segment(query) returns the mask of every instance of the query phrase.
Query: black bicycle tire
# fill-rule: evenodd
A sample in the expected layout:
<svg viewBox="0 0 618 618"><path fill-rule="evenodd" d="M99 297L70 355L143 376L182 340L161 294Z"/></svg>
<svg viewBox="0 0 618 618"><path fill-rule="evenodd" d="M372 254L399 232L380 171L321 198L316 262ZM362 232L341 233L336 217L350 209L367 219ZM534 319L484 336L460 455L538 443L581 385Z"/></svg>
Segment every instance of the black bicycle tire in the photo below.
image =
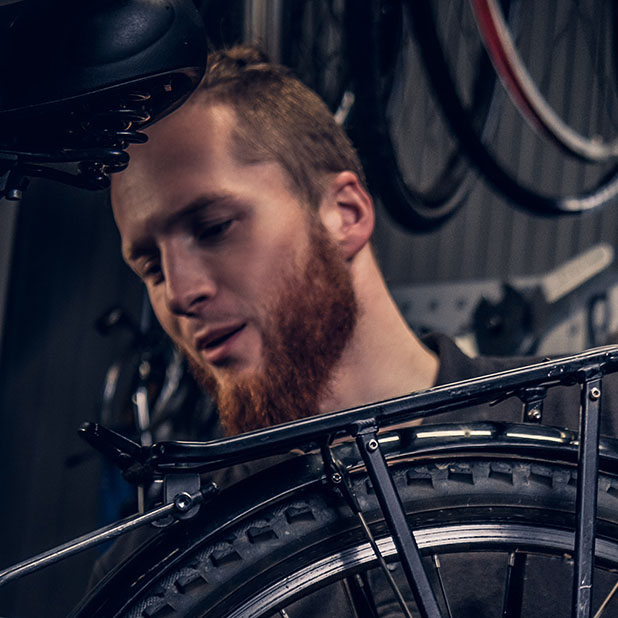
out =
<svg viewBox="0 0 618 618"><path fill-rule="evenodd" d="M349 129L364 164L370 185L375 189L388 213L399 224L410 231L431 231L445 222L464 204L476 178L476 171L457 147L441 163L441 168L427 187L416 187L404 178L396 147L391 136L385 107L392 87L393 77L391 68L389 77L385 79L382 58L383 35L381 25L384 18L382 0L346 2L346 39L355 100ZM477 126L486 131L494 94L495 76L486 53L482 53L475 76L471 107ZM401 31L398 37L388 37L389 56L401 49ZM403 27L404 15L393 14L389 18L395 27ZM400 2L390 2L390 11L403 10ZM395 64L392 56L388 64Z"/></svg>
<svg viewBox="0 0 618 618"><path fill-rule="evenodd" d="M616 159L618 155L618 138L608 143L598 136L591 138L580 133L568 125L552 107L537 87L521 59L504 18L496 0L469 0L484 44L505 89L521 116L539 133L571 156L590 162L599 162Z"/></svg>
<svg viewBox="0 0 618 618"><path fill-rule="evenodd" d="M126 567L99 589L75 616L93 618L160 618L164 616L266 616L292 601L301 591L281 592L296 584L288 576L350 552L364 551L363 563L351 561L345 569L355 573L374 564L359 526L343 502L315 474L320 464L303 456L296 463L309 470L314 481L266 499L257 508L250 495L247 510L234 504L230 511L215 514L214 533L203 529L203 523L193 521L185 528L178 526L174 535L163 536L132 559L136 576L128 579ZM433 547L458 551L462 542L477 549L499 548L511 552L517 547L556 554L568 553L574 537L571 529L575 505L575 472L571 452L555 453L564 462L552 462L515 452L508 455L479 451L475 455L450 453L423 458L412 458L404 453L391 460L396 483L422 550ZM600 476L597 558L601 566L618 567L618 477L605 471ZM375 497L362 469L354 474L354 488L376 536L389 553L387 533L376 509ZM342 573L326 570L321 571L325 584ZM249 611L246 601L258 604L259 612ZM252 483L240 488L241 495L256 486ZM311 589L320 581L304 579ZM492 537L499 532L503 541Z"/></svg>
<svg viewBox="0 0 618 618"><path fill-rule="evenodd" d="M446 59L436 32L435 20L429 3L407 0L405 4L411 17L423 60L427 68L429 79L453 132L461 143L470 160L480 171L483 176L496 191L515 204L529 212L545 215L566 214L576 214L601 208L618 200L618 166L614 167L602 176L595 187L570 195L544 195L522 184L496 160L472 125L468 112L461 103L454 82L451 69Z"/></svg>
<svg viewBox="0 0 618 618"><path fill-rule="evenodd" d="M290 67L299 78L322 98L332 112L336 113L343 100L348 84L348 67L346 55L341 51L344 45L342 27L338 20L343 20L342 6L344 0L322 0L318 2L311 0L298 0L291 3L283 3L281 10L281 63ZM338 44L331 39L335 37L339 38ZM336 14L339 9L342 15Z"/></svg>

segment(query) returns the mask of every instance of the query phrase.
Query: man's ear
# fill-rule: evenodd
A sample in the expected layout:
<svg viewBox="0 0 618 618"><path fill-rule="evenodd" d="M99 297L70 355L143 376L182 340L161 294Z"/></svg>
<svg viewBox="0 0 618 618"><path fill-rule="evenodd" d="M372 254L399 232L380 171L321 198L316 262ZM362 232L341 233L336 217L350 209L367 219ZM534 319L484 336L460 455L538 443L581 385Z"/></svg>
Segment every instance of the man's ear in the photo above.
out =
<svg viewBox="0 0 618 618"><path fill-rule="evenodd" d="M373 232L375 221L374 205L372 199L353 172L344 171L331 178L320 202L319 215L332 240L339 246L346 260L353 258L369 241Z"/></svg>

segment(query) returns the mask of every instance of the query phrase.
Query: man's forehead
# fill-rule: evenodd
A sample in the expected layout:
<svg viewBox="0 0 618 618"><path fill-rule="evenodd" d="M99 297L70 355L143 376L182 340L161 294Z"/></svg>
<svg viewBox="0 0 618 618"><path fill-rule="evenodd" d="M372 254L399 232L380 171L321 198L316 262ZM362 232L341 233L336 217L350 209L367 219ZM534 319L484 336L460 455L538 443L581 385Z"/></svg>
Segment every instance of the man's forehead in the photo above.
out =
<svg viewBox="0 0 618 618"><path fill-rule="evenodd" d="M111 190L112 202L115 206L139 195L143 199L149 198L150 186L173 182L174 176L183 173L190 174L193 168L198 174L202 167L227 158L231 131L235 121L233 112L224 106L205 106L193 103L186 105L147 130L149 140L144 144L132 145L129 149L130 161L127 170L112 176Z"/></svg>
<svg viewBox="0 0 618 618"><path fill-rule="evenodd" d="M233 128L236 124L236 118L234 113L229 107L220 105L204 105L197 103L188 103L149 128L146 132L150 140L144 144L134 145L129 149L129 153L134 162L160 160L173 164L172 156L181 155L188 150L201 150L206 153L214 150L218 151L228 146Z"/></svg>
<svg viewBox="0 0 618 618"><path fill-rule="evenodd" d="M143 149L147 149L148 145L164 142L177 142L181 144L188 141L197 136L201 139L207 138L207 142L216 141L227 141L233 128L237 125L237 116L233 108L226 104L209 102L198 100L190 100L182 106L150 127L146 130L149 140ZM130 152L140 150L140 144L130 147Z"/></svg>
<svg viewBox="0 0 618 618"><path fill-rule="evenodd" d="M133 146L130 151L131 159L128 169L113 177L111 195L114 214L126 251L133 251L129 246L138 242L138 238L146 239L197 207L203 211L205 207L236 199L255 197L255 186L266 181L271 188L284 189L296 198L296 188L278 161L268 160L242 161L236 155L237 146L233 137L237 117L230 107L222 104L204 104L200 102L192 103L163 119L149 130L149 140L146 144Z"/></svg>

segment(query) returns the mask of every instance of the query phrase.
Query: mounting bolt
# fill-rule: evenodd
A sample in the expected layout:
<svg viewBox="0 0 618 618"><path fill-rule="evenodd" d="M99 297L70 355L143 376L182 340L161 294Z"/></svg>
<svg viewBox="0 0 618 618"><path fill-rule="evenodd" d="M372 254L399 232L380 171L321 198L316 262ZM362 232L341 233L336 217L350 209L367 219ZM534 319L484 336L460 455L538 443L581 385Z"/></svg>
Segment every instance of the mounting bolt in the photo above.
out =
<svg viewBox="0 0 618 618"><path fill-rule="evenodd" d="M331 479L333 483L338 484L342 481L342 475L338 472L336 472L331 475Z"/></svg>
<svg viewBox="0 0 618 618"><path fill-rule="evenodd" d="M599 399L601 395L601 390L597 387L593 387L590 392L589 394L589 398L593 401L595 401Z"/></svg>
<svg viewBox="0 0 618 618"><path fill-rule="evenodd" d="M174 499L174 503L176 507L179 511L184 512L188 511L193 505L193 500L190 494L186 492L182 492L176 495Z"/></svg>
<svg viewBox="0 0 618 618"><path fill-rule="evenodd" d="M377 450L379 446L378 442L376 439L372 439L368 441L366 445L367 449L369 452L373 452Z"/></svg>
<svg viewBox="0 0 618 618"><path fill-rule="evenodd" d="M533 421L539 421L541 418L541 413L540 409L535 407L535 408L530 409L528 412L528 418Z"/></svg>

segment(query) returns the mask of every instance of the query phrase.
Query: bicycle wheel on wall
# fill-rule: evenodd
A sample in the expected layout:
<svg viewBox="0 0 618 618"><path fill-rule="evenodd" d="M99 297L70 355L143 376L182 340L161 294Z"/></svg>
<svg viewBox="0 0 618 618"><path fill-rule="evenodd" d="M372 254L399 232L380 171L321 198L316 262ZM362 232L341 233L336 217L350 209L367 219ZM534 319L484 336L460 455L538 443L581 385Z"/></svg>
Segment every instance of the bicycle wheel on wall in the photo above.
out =
<svg viewBox="0 0 618 618"><path fill-rule="evenodd" d="M292 459L231 491L226 500L211 509L207 504L197 519L175 527L153 541L106 582L74 616L160 618L164 616L238 617L319 615L372 616L399 610L364 534L343 500L323 480L319 456L308 455ZM398 451L391 441L389 459L393 475L444 615L463 616L495 615L536 617L569 615L575 502L575 471L572 452L559 447L537 459L515 449L501 456L488 444L457 453L435 452L425 457ZM618 606L610 591L618 580L618 478L604 471L600 476L594 611L607 604L602 616L614 615ZM372 487L351 446L338 447L337 457L354 469L350 477L366 518L414 616L417 610L399 573L394 548L378 509Z"/></svg>
<svg viewBox="0 0 618 618"><path fill-rule="evenodd" d="M517 0L518 25L516 32L504 23L497 3L477 0L463 3L468 12L474 8L491 56L512 98L504 106L497 129L490 140L480 134L469 118L457 86L456 77L459 67L445 51L448 43L435 3L406 2L432 85L452 130L470 158L494 189L519 206L536 213L578 213L616 202L618 198L618 160L611 146L618 136L618 85L615 62L615 5L612 1L588 0L581 2L533 2ZM528 78L537 96L524 96L523 84ZM476 46L481 37L478 31L472 33L470 44ZM513 53L507 54L508 40L513 42ZM502 39L495 33L501 30L506 35ZM539 122L529 123L531 117Z"/></svg>
<svg viewBox="0 0 618 618"><path fill-rule="evenodd" d="M348 65L343 51L344 43L344 31L343 24L345 0L298 0L283 3L281 21L281 62L292 68L297 76L307 85L320 95L332 111L336 112L341 105L349 82Z"/></svg>
<svg viewBox="0 0 618 618"><path fill-rule="evenodd" d="M355 98L355 102L348 128L364 162L370 184L376 191L388 212L399 224L413 231L433 230L451 216L465 201L475 176L435 101L425 76L411 23L400 0L367 0L348 2L346 10L347 53ZM461 6L453 3L435 3L447 33L448 52L457 55L463 51L468 55L467 62L457 77L462 99L478 132L491 133L495 125L498 101L494 97L495 74L480 42L475 46L463 44L473 38L468 30L476 28L474 22Z"/></svg>

